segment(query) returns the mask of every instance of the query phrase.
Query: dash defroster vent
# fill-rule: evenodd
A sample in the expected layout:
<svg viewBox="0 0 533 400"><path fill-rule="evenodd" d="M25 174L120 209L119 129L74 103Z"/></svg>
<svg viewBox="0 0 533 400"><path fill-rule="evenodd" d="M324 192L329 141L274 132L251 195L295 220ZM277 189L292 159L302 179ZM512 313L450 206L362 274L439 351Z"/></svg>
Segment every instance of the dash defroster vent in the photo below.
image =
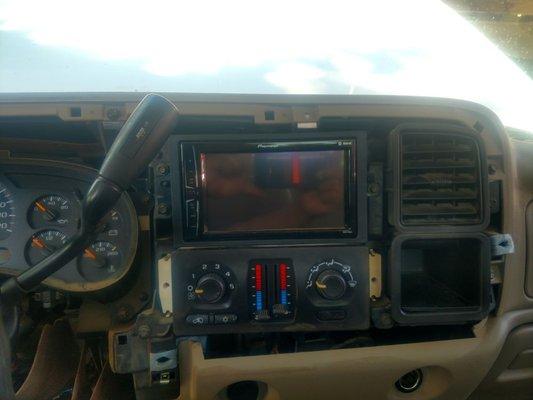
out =
<svg viewBox="0 0 533 400"><path fill-rule="evenodd" d="M479 226L485 222L484 179L484 162L480 145L475 136L468 134L463 134L449 130L415 129L402 129L398 135L399 163L396 175L399 195L399 223L405 227L446 225L459 226Z"/></svg>

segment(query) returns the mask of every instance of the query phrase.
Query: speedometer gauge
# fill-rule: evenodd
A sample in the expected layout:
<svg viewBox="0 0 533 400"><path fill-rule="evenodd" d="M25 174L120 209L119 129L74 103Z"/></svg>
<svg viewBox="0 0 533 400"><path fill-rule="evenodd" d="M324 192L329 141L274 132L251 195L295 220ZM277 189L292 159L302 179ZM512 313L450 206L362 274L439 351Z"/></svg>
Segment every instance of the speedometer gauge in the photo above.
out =
<svg viewBox="0 0 533 400"><path fill-rule="evenodd" d="M4 240L8 238L12 232L15 220L15 209L12 196L8 189L4 184L0 183L0 240Z"/></svg>

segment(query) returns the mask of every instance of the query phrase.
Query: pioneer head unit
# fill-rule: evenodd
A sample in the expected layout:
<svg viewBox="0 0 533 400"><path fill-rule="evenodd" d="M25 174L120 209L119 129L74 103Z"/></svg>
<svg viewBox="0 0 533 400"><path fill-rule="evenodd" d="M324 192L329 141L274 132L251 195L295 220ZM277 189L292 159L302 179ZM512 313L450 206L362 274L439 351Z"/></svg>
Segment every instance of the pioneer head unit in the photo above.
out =
<svg viewBox="0 0 533 400"><path fill-rule="evenodd" d="M359 145L363 148L364 135L351 133L347 135L338 134L335 139L322 138L304 139L296 141L227 141L213 140L180 142L178 151L181 169L181 192L184 241L259 238L361 238L365 231L358 222L362 204L357 200L359 195L366 194L364 168L360 168L362 152L358 152Z"/></svg>

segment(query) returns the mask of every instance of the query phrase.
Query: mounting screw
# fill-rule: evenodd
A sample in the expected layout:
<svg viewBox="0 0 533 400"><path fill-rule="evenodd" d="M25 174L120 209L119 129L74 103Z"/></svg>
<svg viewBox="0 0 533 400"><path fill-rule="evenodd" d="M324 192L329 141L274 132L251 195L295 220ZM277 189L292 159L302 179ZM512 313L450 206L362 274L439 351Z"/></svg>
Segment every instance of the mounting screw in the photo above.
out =
<svg viewBox="0 0 533 400"><path fill-rule="evenodd" d="M379 190L379 185L376 183L370 183L368 187L368 193L372 195L375 194L377 194Z"/></svg>
<svg viewBox="0 0 533 400"><path fill-rule="evenodd" d="M159 164L157 167L157 171L159 175L166 175L169 171L169 166L165 164Z"/></svg>
<svg viewBox="0 0 533 400"><path fill-rule="evenodd" d="M117 311L116 316L116 318L120 321L124 322L128 321L131 317L131 312L128 306L120 306Z"/></svg>
<svg viewBox="0 0 533 400"><path fill-rule="evenodd" d="M151 329L149 325L144 324L139 326L137 332L139 337L145 339L149 337L151 333Z"/></svg>
<svg viewBox="0 0 533 400"><path fill-rule="evenodd" d="M167 204L163 203L161 203L160 205L159 203L158 210L159 214L161 214L165 215L169 213L169 208Z"/></svg>

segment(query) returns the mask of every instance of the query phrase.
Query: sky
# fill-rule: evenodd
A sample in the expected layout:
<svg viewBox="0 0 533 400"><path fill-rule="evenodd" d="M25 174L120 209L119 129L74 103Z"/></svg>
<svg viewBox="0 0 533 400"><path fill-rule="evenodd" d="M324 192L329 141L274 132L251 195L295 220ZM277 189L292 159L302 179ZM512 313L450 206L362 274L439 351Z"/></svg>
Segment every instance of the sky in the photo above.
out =
<svg viewBox="0 0 533 400"><path fill-rule="evenodd" d="M488 106L509 126L533 132L533 81L480 32L439 0L385 0L271 1L235 0L152 1L0 0L0 92L103 91L157 91L219 93L365 94L419 95L466 99Z"/></svg>

